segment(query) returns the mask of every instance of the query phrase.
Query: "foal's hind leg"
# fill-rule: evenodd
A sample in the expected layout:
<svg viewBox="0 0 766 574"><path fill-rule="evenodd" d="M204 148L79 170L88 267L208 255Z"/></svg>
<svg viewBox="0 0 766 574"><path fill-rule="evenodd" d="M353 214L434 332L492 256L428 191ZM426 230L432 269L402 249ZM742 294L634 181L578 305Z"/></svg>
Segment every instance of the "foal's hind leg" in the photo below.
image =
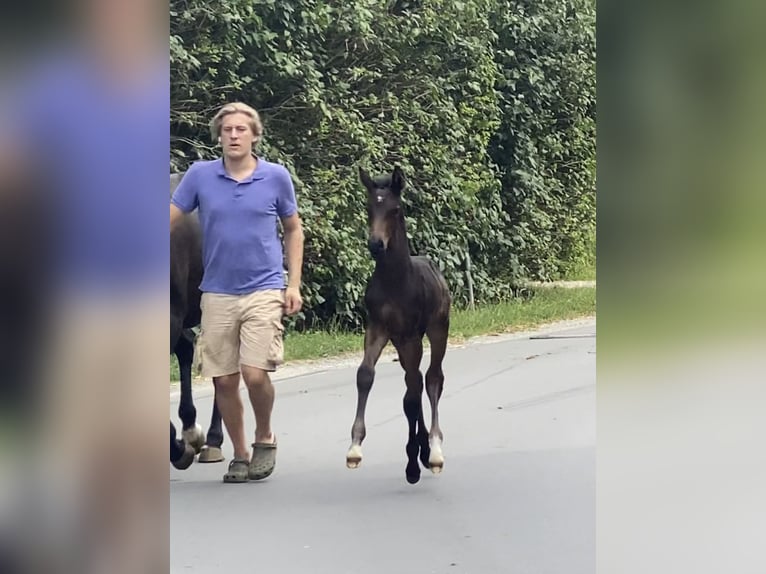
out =
<svg viewBox="0 0 766 574"><path fill-rule="evenodd" d="M431 329L427 333L431 346L431 359L429 368L426 374L426 389L430 402L432 414L432 422L429 434L429 442L430 448L429 465L432 472L437 475L443 470L444 462L442 447L443 435L439 425L438 405L443 389L444 377L442 369L442 364L446 349L448 337L449 325L448 321Z"/></svg>
<svg viewBox="0 0 766 574"><path fill-rule="evenodd" d="M383 349L388 341L388 337L381 328L372 325L366 330L364 343L365 347L363 360L357 372L357 380L358 400L355 418L352 428L352 443L346 457L348 468L355 469L360 465L362 458L361 446L366 434L366 430L364 418L367 401L374 380L375 366Z"/></svg>
<svg viewBox="0 0 766 574"><path fill-rule="evenodd" d="M401 364L405 371L406 391L403 402L404 411L408 422L409 432L406 450L408 461L406 472L407 481L411 484L417 483L420 478L420 468L418 462L418 457L421 446L418 435L419 425L423 425L422 400L423 378L419 368L423 350L422 339L415 338L397 346Z"/></svg>

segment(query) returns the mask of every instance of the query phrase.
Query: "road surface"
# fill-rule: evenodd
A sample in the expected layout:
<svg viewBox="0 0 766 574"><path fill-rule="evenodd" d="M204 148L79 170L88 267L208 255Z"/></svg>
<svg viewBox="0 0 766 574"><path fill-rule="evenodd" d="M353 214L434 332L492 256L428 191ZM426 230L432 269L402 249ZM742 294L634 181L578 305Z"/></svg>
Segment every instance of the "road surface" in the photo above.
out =
<svg viewBox="0 0 766 574"><path fill-rule="evenodd" d="M439 411L444 437L445 469L438 477L424 469L420 483L410 486L405 479L407 423L402 408L404 385L402 368L388 356L379 363L367 410L367 437L363 445L364 462L354 471L344 466L356 401L355 366L346 366L277 380L274 426L280 444L276 471L267 481L224 485L221 480L227 463L197 464L182 472L171 467L170 503L171 573L368 574L593 574L595 570L595 319L542 333L505 337L448 350L445 362L445 387ZM203 427L208 423L212 400L208 384L196 390L196 404ZM247 431L255 429L251 410L246 402ZM177 422L177 397L171 399L171 419ZM224 444L224 456L231 457L228 436ZM424 393L427 422L431 412ZM427 368L427 353L421 367Z"/></svg>

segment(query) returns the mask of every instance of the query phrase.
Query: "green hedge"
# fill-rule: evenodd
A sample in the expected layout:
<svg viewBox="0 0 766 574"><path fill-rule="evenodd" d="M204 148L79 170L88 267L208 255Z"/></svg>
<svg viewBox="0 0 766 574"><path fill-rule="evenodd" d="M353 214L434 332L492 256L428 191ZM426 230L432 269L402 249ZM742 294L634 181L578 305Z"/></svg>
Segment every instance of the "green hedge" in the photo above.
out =
<svg viewBox="0 0 766 574"><path fill-rule="evenodd" d="M595 222L595 2L470 0L330 3L319 0L171 0L171 170L184 170L193 160L218 156L206 128L217 107L230 100L245 100L261 112L266 130L260 152L269 159L285 164L293 175L306 231L305 280L306 314L297 320L299 328L337 322L347 326L360 326L362 292L373 265L366 251L365 192L357 179L358 163L377 173L400 163L411 185L404 199L413 252L434 257L444 269L458 305L466 303L465 256L470 253L476 300L489 302L511 297L511 287L519 278L556 279L591 248Z"/></svg>

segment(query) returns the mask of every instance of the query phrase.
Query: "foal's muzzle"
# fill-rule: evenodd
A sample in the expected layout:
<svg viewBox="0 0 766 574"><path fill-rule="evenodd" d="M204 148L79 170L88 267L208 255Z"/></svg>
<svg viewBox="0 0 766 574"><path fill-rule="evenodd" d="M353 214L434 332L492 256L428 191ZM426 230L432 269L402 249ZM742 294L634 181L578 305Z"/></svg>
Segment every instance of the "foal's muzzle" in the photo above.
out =
<svg viewBox="0 0 766 574"><path fill-rule="evenodd" d="M384 253L385 249L384 242L380 239L368 239L368 248L373 258L376 259L380 257Z"/></svg>

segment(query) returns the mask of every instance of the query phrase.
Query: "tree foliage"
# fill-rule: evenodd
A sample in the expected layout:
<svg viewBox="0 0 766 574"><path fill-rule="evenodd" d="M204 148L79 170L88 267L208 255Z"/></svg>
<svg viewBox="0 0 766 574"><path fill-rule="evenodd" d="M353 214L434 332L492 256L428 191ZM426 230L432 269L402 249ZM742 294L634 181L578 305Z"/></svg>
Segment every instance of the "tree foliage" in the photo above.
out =
<svg viewBox="0 0 766 574"><path fill-rule="evenodd" d="M379 173L401 164L410 183L404 199L412 251L433 257L444 270L458 304L466 302L465 257L470 254L476 299L485 302L510 296L510 287L519 277L554 278L585 250L595 222L595 5L592 1L446 0L359 0L347 3L310 0L171 0L171 170L182 171L193 161L219 155L208 133L208 122L220 104L242 99L260 111L266 132L258 153L287 167L293 175L306 233L304 284L307 311L302 325L333 320L352 326L360 325L362 293L372 265L366 250L365 192L357 179L358 164Z"/></svg>

